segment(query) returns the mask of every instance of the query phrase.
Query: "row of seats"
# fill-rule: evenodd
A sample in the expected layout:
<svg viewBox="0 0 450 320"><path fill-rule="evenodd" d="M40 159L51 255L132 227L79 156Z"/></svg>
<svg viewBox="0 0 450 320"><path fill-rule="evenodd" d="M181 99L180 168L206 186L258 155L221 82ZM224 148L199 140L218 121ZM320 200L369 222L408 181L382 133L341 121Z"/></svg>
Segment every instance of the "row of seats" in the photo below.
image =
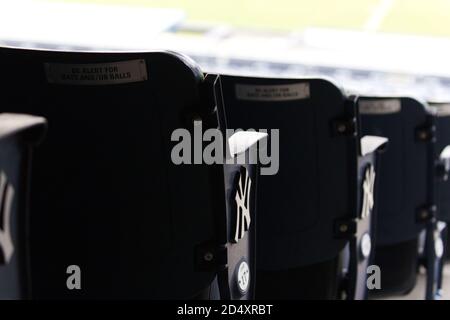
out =
<svg viewBox="0 0 450 320"><path fill-rule="evenodd" d="M281 79L242 77L203 73L195 63L184 55L168 52L101 53L44 51L0 47L0 92L0 207L2 220L0 243L3 259L0 268L0 297L16 299L106 299L367 299L369 292L367 285L369 265L378 265L381 270L381 287L369 293L404 294L414 287L419 264L427 269L427 299L436 299L440 293L446 223L450 217L449 182L450 146L450 113L445 106L433 105L410 98L348 95L330 80L318 78ZM175 164L171 159L174 148L173 133L182 127L195 136L200 121L203 130L214 129L226 136L229 129L244 129L228 138L231 149L239 151L223 155L223 164ZM276 174L261 175L270 163L229 161L242 156L249 158L254 147L275 153L278 145L279 167ZM71 266L80 269L81 285L73 289L69 284ZM249 129L267 129L266 133L257 134ZM279 136L271 135L272 129L279 129Z"/></svg>

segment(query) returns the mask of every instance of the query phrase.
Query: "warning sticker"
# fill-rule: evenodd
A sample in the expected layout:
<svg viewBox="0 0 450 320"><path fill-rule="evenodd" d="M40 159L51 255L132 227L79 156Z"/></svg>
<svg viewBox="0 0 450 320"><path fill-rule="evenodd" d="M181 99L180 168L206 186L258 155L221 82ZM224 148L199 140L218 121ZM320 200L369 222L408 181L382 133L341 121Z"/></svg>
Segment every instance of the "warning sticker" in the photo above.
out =
<svg viewBox="0 0 450 320"><path fill-rule="evenodd" d="M236 90L236 98L240 100L261 101L284 101L306 99L310 97L310 88L309 83L295 83L297 84L281 85L255 85L237 84L235 88Z"/></svg>
<svg viewBox="0 0 450 320"><path fill-rule="evenodd" d="M359 100L359 110L361 114L373 114L371 115L380 114L387 114L400 112L401 108L401 101L398 99L385 99L381 100Z"/></svg>
<svg viewBox="0 0 450 320"><path fill-rule="evenodd" d="M436 115L439 117L445 117L450 116L450 104L441 104L443 105L435 106L434 109L436 111Z"/></svg>
<svg viewBox="0 0 450 320"><path fill-rule="evenodd" d="M79 85L103 85L118 84L145 81L147 80L147 71L145 59L138 59L136 60L122 61L118 62L95 64L75 64L53 63L45 63L46 76L49 83L56 84Z"/></svg>

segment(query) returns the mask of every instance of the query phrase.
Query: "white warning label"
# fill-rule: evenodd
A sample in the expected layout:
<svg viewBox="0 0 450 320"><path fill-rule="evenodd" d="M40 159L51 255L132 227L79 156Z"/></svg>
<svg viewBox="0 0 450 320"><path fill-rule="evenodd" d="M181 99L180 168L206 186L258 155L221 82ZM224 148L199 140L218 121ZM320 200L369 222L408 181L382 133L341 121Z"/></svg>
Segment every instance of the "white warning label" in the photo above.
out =
<svg viewBox="0 0 450 320"><path fill-rule="evenodd" d="M436 115L439 117L445 117L450 116L450 104L444 104L437 106L433 106L434 110L436 111Z"/></svg>
<svg viewBox="0 0 450 320"><path fill-rule="evenodd" d="M279 85L257 85L237 84L235 88L236 90L236 98L240 100L263 101L284 101L306 99L310 97L310 88L309 83L295 83L297 84Z"/></svg>
<svg viewBox="0 0 450 320"><path fill-rule="evenodd" d="M147 80L147 71L145 59L138 59L136 60L122 61L118 62L95 64L75 64L53 63L45 63L46 76L49 83L56 84L79 85L105 85L138 82Z"/></svg>
<svg viewBox="0 0 450 320"><path fill-rule="evenodd" d="M379 114L385 114L396 113L401 111L401 101L398 99L392 99L370 100L364 100L360 99L358 103L360 114L370 114L374 115Z"/></svg>

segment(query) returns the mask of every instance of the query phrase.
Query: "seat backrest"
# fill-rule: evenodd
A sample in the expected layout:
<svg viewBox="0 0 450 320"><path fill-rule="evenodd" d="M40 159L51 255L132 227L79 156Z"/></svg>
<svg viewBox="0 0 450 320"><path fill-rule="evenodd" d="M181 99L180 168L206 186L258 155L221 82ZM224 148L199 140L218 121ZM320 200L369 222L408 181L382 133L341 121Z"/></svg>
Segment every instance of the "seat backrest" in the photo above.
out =
<svg viewBox="0 0 450 320"><path fill-rule="evenodd" d="M25 299L30 297L31 290L29 274L29 262L28 219L29 174L32 149L42 138L45 131L46 123L43 118L24 115L0 113L0 235L0 299Z"/></svg>
<svg viewBox="0 0 450 320"><path fill-rule="evenodd" d="M438 217L440 221L450 222L450 179L449 175L450 167L450 103L436 103L429 103L430 107L432 107L435 113L436 135L435 157L437 164L437 198Z"/></svg>
<svg viewBox="0 0 450 320"><path fill-rule="evenodd" d="M220 76L224 108L228 127L236 129L269 129L270 151L275 143L274 135L270 136L270 130L279 128L279 169L276 174L261 176L258 197L258 268L265 270L276 270L294 268L321 262L335 258L343 248L346 241L336 237L333 231L337 220L346 218L351 213L356 211L356 200L352 190L356 189L356 168L357 138L353 135L342 135L337 132L334 123L340 120L354 117L353 109L348 107L342 91L329 81L322 79L276 79L227 76Z"/></svg>
<svg viewBox="0 0 450 320"><path fill-rule="evenodd" d="M434 203L433 172L434 164L432 152L434 145L434 126L431 111L426 104L412 98L402 97L365 97L358 98L358 104L363 134L381 135L389 138L389 147L380 161L381 171L379 178L378 212L376 241L377 245L386 245L398 243L414 239L424 227L424 222L432 215L435 208Z"/></svg>
<svg viewBox="0 0 450 320"><path fill-rule="evenodd" d="M371 257L372 216L375 169L375 151L386 143L386 139L377 137L362 139L358 130L358 116L354 97L346 97L338 87L328 80L312 78L295 79L257 78L220 75L216 91L222 95L217 99L223 110L227 128L240 129L268 130L270 163L262 160L261 176L259 181L257 201L258 209L257 283L256 296L263 298L314 298L319 299L340 297L341 289L345 290L349 299L363 299L366 295L366 269ZM349 259L343 259L345 252L349 252ZM341 282L346 277L349 281Z"/></svg>
<svg viewBox="0 0 450 320"><path fill-rule="evenodd" d="M171 140L174 130L182 128L194 136L194 120L209 114L203 105L202 90L203 75L193 62L186 57L167 52L135 53L101 53L36 51L2 48L0 52L0 63L4 75L0 80L3 102L1 107L3 111L22 111L47 117L49 124L48 138L36 154L34 165L33 217L31 227L33 296L40 298L191 298L208 296L211 284L217 275L217 270L199 267L196 258L210 242L217 244L219 237L217 229L228 232L228 219L224 210L230 200L226 197L225 188L232 192L238 185L227 182L230 173L220 165L214 166L186 164L175 165L171 158L173 147L178 143ZM70 270L81 271L81 290L68 290ZM236 256L247 256L247 245ZM205 260L214 260L208 251Z"/></svg>

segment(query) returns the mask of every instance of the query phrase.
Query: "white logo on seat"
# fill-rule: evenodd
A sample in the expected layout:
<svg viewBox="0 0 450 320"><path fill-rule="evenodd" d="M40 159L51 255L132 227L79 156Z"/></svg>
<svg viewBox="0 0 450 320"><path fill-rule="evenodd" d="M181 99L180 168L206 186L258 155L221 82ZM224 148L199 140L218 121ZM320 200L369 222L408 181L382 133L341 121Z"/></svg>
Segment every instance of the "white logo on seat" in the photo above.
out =
<svg viewBox="0 0 450 320"><path fill-rule="evenodd" d="M243 294L247 293L249 288L250 280L250 270L248 264L244 261L242 261L238 268L237 282L239 291Z"/></svg>
<svg viewBox="0 0 450 320"><path fill-rule="evenodd" d="M363 219L369 216L373 208L374 202L374 191L375 177L375 173L373 165L371 165L366 169L365 174L365 176L363 184L363 201L361 214L361 218Z"/></svg>
<svg viewBox="0 0 450 320"><path fill-rule="evenodd" d="M11 236L10 227L10 222L13 199L14 199L14 190L12 186L8 183L7 178L4 172L0 172L0 215L1 219L0 234L0 246L2 253L2 263L5 264L9 263L14 251L14 247Z"/></svg>
<svg viewBox="0 0 450 320"><path fill-rule="evenodd" d="M251 180L247 173L247 169L244 169L244 172L239 175L239 180L238 187L236 193L235 199L237 208L236 215L236 228L234 238L234 242L236 243L243 238L244 234L249 228L251 220L250 213L250 206L249 201L251 186ZM242 185L242 181L244 181L244 186Z"/></svg>

